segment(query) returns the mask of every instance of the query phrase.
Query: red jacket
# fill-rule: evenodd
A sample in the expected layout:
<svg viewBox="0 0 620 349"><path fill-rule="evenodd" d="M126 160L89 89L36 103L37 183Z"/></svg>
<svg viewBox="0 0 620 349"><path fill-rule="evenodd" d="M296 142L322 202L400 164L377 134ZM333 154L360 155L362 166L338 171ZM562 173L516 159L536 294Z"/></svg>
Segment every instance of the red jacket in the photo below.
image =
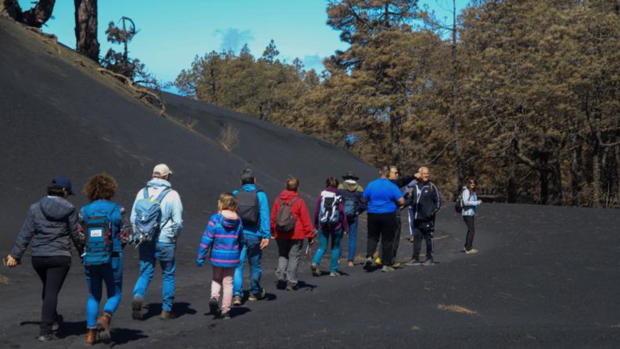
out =
<svg viewBox="0 0 620 349"><path fill-rule="evenodd" d="M302 198L299 197L299 193L292 191L284 190L275 201L271 213L271 228L272 236L277 239L287 239L300 240L306 238L311 238L314 236L313 232L313 228L309 212L305 202ZM292 205L291 210L293 216L296 221L294 230L290 232L278 232L276 229L276 219L277 213L281 206L280 200L287 203L295 198L298 198Z"/></svg>

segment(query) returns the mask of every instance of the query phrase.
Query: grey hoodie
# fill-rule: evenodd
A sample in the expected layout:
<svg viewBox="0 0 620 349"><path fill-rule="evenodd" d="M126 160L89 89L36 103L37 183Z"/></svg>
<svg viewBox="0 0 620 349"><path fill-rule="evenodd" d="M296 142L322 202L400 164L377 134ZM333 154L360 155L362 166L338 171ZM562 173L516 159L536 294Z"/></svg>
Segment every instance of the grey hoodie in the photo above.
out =
<svg viewBox="0 0 620 349"><path fill-rule="evenodd" d="M31 253L33 257L66 256L71 257L71 241L75 245L81 255L82 248L78 228L78 215L73 205L62 197L47 196L31 206L28 212L28 215L24 223L11 252L11 256L19 260L23 255L28 245L32 243Z"/></svg>

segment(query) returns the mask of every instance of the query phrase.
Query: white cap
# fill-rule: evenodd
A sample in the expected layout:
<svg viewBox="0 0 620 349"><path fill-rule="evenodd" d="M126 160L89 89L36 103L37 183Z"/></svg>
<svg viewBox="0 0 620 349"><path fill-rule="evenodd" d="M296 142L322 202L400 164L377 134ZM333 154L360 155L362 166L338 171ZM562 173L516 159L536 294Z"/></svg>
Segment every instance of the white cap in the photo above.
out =
<svg viewBox="0 0 620 349"><path fill-rule="evenodd" d="M170 174L172 174L172 172L166 164L160 164L156 166L155 166L153 170L153 174L154 176L156 175L162 177L164 177Z"/></svg>

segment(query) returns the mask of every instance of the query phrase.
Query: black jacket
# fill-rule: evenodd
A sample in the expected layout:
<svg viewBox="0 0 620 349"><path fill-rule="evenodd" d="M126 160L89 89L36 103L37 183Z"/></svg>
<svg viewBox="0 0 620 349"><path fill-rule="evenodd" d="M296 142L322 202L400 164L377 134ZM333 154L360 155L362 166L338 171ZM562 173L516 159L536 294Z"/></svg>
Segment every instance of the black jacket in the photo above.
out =
<svg viewBox="0 0 620 349"><path fill-rule="evenodd" d="M60 197L47 196L31 206L26 219L18 236L14 246L10 253L12 257L19 260L23 255L28 245L32 242L31 255L35 257L64 256L71 256L71 243L73 243L81 254L82 247L78 230L78 215L74 206L68 201Z"/></svg>
<svg viewBox="0 0 620 349"><path fill-rule="evenodd" d="M406 187L409 194L407 199L405 205L410 207L412 211L414 219L418 221L433 221L437 212L441 206L441 196L439 190L435 184L429 181L424 184L419 181L413 181Z"/></svg>

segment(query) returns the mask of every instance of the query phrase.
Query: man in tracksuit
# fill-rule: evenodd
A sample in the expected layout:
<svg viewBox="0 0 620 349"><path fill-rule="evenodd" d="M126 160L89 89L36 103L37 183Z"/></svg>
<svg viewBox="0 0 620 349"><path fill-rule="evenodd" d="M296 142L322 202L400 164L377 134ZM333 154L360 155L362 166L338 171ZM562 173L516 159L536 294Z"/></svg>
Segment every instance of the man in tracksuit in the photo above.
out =
<svg viewBox="0 0 620 349"><path fill-rule="evenodd" d="M441 207L441 196L439 190L436 185L429 180L430 176L429 168L423 167L419 168L420 179L416 181L412 181L407 187L410 195L408 200L411 229L414 237L413 256L411 262L407 263L409 265L421 265L420 261L421 241L423 237L426 242L426 261L422 264L425 265L433 265L433 239L435 219L435 215Z"/></svg>
<svg viewBox="0 0 620 349"><path fill-rule="evenodd" d="M244 243L241 254L239 266L236 269L233 280L233 305L238 306L242 305L243 285L243 271L246 260L249 262L250 276L251 283L250 290L249 301L256 301L265 298L267 292L261 286L260 282L262 274L261 264L262 250L268 246L271 237L270 214L268 199L267 195L261 190L257 190L255 176L252 169L245 169L241 175L241 179L242 189L233 191L233 195L236 195L238 202L238 212L243 222Z"/></svg>

